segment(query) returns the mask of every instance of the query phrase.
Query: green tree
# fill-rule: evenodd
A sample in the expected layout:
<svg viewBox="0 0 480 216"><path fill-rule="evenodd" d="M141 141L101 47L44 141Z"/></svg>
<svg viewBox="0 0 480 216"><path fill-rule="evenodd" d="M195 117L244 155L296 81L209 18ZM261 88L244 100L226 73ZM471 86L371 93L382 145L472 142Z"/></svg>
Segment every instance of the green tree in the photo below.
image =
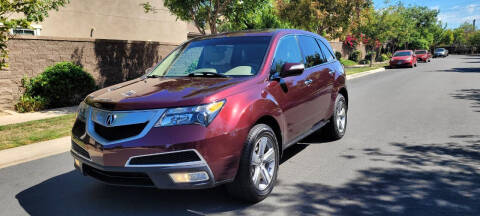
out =
<svg viewBox="0 0 480 216"><path fill-rule="evenodd" d="M9 30L13 28L31 28L30 25L33 22L41 22L47 17L50 10L57 10L61 7L68 3L69 0L0 0L0 69L7 67L8 50L7 49L7 42L11 35L9 35Z"/></svg>
<svg viewBox="0 0 480 216"><path fill-rule="evenodd" d="M450 29L449 29L445 31L442 38L441 43L441 44L449 46L453 44L454 40L454 32Z"/></svg>
<svg viewBox="0 0 480 216"><path fill-rule="evenodd" d="M319 0L277 0L277 6L279 15L282 19L287 21L295 27L318 33L331 39L340 38L350 33L350 30L360 23L360 16L363 10L369 8L372 4L372 0L333 0L329 1Z"/></svg>
<svg viewBox="0 0 480 216"><path fill-rule="evenodd" d="M164 6L179 19L185 21L193 22L201 34L206 34L207 26L211 34L218 34L217 26L227 23L231 20L236 19L241 19L248 16L251 11L257 10L267 3L268 3L268 0L187 0L164 0ZM156 8L152 6L149 2L141 4L143 7L146 13L151 12L155 12Z"/></svg>
<svg viewBox="0 0 480 216"><path fill-rule="evenodd" d="M219 26L219 32L230 31L235 31L253 29L283 28L288 28L290 27L289 23L282 20L278 17L276 9L273 0L271 0L265 4L261 5L257 5L254 7L237 7L236 9L243 11L244 16L239 16L235 15L239 12L234 11L234 14L230 16L229 21Z"/></svg>

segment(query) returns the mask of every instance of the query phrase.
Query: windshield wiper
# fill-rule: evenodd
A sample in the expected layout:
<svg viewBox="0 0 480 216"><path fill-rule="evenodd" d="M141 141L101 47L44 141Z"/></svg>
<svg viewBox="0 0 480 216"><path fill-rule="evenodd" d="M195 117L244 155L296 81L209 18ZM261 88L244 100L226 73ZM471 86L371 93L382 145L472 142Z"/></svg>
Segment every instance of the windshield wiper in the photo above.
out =
<svg viewBox="0 0 480 216"><path fill-rule="evenodd" d="M206 77L219 77L226 78L230 76L228 76L223 74L212 72L193 72L188 74L189 77L199 76Z"/></svg>

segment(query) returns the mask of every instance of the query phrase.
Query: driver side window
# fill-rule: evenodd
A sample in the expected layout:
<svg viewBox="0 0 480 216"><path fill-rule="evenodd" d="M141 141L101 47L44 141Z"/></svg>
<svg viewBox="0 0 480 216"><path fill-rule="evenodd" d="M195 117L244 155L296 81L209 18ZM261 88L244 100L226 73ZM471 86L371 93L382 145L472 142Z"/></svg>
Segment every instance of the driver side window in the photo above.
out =
<svg viewBox="0 0 480 216"><path fill-rule="evenodd" d="M287 36L279 40L279 42L274 56L274 59L271 68L271 73L279 72L283 69L282 68L285 63L302 63L303 59L295 36Z"/></svg>

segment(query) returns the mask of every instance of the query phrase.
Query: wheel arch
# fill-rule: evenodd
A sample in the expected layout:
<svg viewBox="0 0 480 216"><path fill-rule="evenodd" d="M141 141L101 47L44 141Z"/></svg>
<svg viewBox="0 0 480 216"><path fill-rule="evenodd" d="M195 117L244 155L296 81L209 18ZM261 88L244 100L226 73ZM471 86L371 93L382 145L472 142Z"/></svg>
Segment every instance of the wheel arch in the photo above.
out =
<svg viewBox="0 0 480 216"><path fill-rule="evenodd" d="M265 124L271 127L275 134L278 144L279 144L280 156L283 154L283 141L282 132L280 126L278 122L273 116L267 115L263 115L254 123L252 127L255 125L260 124Z"/></svg>

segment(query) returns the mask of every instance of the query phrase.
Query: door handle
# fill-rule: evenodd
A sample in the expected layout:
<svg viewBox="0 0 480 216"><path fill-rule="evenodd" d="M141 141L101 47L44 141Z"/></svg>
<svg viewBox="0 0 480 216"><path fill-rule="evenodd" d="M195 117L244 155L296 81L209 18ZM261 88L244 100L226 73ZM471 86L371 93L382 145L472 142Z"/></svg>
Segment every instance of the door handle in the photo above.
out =
<svg viewBox="0 0 480 216"><path fill-rule="evenodd" d="M310 86L313 81L314 80L309 79L304 82L306 84L304 85Z"/></svg>

